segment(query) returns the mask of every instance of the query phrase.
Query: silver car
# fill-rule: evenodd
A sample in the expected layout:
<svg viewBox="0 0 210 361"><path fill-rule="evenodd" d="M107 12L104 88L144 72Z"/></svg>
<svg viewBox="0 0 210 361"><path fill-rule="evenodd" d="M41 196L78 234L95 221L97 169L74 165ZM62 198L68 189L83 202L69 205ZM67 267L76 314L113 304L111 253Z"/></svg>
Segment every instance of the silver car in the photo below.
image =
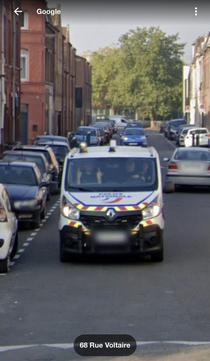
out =
<svg viewBox="0 0 210 361"><path fill-rule="evenodd" d="M199 186L210 186L210 150L206 148L194 147L188 148L177 148L174 152L171 158L164 158L164 161L169 161L166 175L166 183L172 183L176 186L184 185Z"/></svg>

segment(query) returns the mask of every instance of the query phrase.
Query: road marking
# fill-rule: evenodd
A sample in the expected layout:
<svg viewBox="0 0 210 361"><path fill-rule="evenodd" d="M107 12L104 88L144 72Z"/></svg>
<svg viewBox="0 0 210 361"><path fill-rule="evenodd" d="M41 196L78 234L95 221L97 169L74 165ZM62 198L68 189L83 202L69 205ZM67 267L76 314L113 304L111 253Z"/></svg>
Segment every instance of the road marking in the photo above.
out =
<svg viewBox="0 0 210 361"><path fill-rule="evenodd" d="M0 346L0 352L4 352L8 351L21 349L25 348L40 347L50 347L64 349L70 349L74 348L74 343L64 343L59 344L55 343L56 344L42 344L22 345L2 346ZM172 344L182 345L189 346L204 346L209 345L210 347L210 342L206 341L202 342L203 341L138 341L136 342L137 346L141 346L153 344L155 345ZM5 274L0 274L3 275Z"/></svg>
<svg viewBox="0 0 210 361"><path fill-rule="evenodd" d="M57 201L49 211L48 214L50 215L46 215L45 219L42 220L41 223L40 227L34 230L33 231L30 235L31 236L27 238L26 243L23 244L23 247L27 247L29 245L28 241L29 242L33 241L34 237L36 236L40 229L50 216L53 213L52 208L54 211L57 207ZM13 261L18 259L20 257L21 252L22 254L25 250L25 248L22 248L18 250L18 253L20 253L20 254L17 254L14 256ZM10 262L10 265L12 266L16 263L14 262ZM0 347L0 351L1 353L1 349ZM24 345L23 347L25 347ZM27 345L26 347L28 347Z"/></svg>

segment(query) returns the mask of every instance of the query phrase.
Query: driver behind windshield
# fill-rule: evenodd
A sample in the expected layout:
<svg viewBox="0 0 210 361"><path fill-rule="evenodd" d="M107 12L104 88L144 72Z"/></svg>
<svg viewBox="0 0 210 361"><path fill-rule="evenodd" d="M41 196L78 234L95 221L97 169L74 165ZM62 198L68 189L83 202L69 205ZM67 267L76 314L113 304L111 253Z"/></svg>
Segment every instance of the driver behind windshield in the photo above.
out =
<svg viewBox="0 0 210 361"><path fill-rule="evenodd" d="M87 160L82 167L78 169L77 174L77 184L94 183L102 184L102 176L103 175L100 170L100 169L95 166L94 161Z"/></svg>

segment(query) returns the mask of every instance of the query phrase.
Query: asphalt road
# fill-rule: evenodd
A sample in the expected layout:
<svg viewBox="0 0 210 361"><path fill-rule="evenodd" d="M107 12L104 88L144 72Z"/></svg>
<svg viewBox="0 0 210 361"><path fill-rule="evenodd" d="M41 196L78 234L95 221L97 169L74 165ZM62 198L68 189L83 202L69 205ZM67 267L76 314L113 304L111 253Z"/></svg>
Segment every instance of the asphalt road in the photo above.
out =
<svg viewBox="0 0 210 361"><path fill-rule="evenodd" d="M125 257L112 259L106 258L92 260L88 259L67 264L61 264L59 260L58 205L58 196L54 196L48 204L48 217L39 230L21 230L20 235L20 245L18 254L8 274L0 276L0 361L39 361L95 360L102 359L98 357L83 357L76 354L73 347L74 340L81 334L127 334L133 336L137 342L137 348L134 354L123 359L131 360L180 361L210 360L210 307L209 303L210 295L209 279L210 269L210 244L209 240L210 228L209 216L210 212L210 192L203 190L192 191L164 195L165 219L165 261L160 264L151 263L146 257L140 260L129 260ZM163 158L171 155L175 146L160 134L151 132L147 141L158 150L162 164L163 180L165 172ZM122 360L122 357L105 357L101 360Z"/></svg>

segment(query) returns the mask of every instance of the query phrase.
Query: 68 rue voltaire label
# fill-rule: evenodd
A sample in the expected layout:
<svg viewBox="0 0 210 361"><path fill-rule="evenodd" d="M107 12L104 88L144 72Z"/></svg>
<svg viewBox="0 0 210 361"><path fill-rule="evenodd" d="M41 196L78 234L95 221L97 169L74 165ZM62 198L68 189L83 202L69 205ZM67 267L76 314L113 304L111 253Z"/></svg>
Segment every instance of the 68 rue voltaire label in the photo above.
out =
<svg viewBox="0 0 210 361"><path fill-rule="evenodd" d="M104 334L102 335L79 335L74 342L74 348L77 353L82 356L130 356L135 352L136 348L136 341L132 336L128 335L121 335L117 334L117 335Z"/></svg>

